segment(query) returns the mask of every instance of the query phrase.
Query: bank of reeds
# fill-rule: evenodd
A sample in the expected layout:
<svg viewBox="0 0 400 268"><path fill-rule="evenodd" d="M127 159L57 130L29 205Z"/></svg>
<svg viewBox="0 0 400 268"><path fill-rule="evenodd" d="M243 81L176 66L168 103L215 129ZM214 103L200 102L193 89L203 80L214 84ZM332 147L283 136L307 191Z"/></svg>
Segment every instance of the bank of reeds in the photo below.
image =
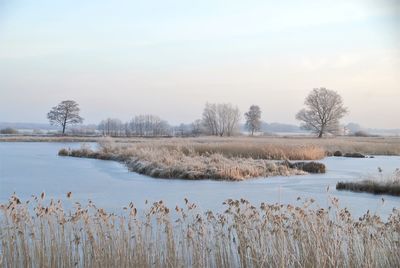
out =
<svg viewBox="0 0 400 268"><path fill-rule="evenodd" d="M398 267L400 263L400 211L395 209L386 221L368 212L357 220L351 216L348 210L339 208L337 199L333 198L330 210L312 205L313 200L307 200L299 206L261 203L257 208L245 200L226 200L226 211L220 214L209 211L204 213L198 210L195 205L185 200L186 205L171 210L161 201L149 205L144 211L138 211L132 203L117 214L109 213L90 202L86 206L77 203L74 210L65 210L61 201L46 202L39 197L34 197L29 204L12 195L9 203L1 205L0 231L1 243L0 266L9 268L16 267Z"/></svg>
<svg viewBox="0 0 400 268"><path fill-rule="evenodd" d="M285 137L281 137L249 137L217 138L207 137L201 138L196 138L188 139L192 142L208 144L230 144L230 146L236 146L236 144L244 146L248 145L254 148L266 146L281 146L292 149L298 147L314 147L324 151L326 155L332 155L335 151L339 151L343 154L350 153L360 153L366 155L400 155L400 137L334 137L318 139L318 138L291 136Z"/></svg>
<svg viewBox="0 0 400 268"><path fill-rule="evenodd" d="M282 175L287 176L304 174L308 172L321 173L325 172L325 165L317 163L310 163L302 165L294 165L284 161L280 162L271 160L285 159L297 157L301 159L308 159L318 154L324 154L316 148L312 147L293 148L293 152L289 147L265 147L256 149L243 146L232 147L219 145L213 146L183 142L165 142L157 141L137 143L116 143L108 141L101 142L98 150L94 151L86 147L75 150L63 149L59 151L59 155L64 156L82 157L100 159L115 160L125 163L130 170L153 177L162 178L201 179L228 180L242 180L250 178Z"/></svg>
<svg viewBox="0 0 400 268"><path fill-rule="evenodd" d="M292 157L297 160L315 159L319 159L326 155L333 155L334 152L339 151L343 154L350 153L360 153L364 155L400 155L400 137L342 137L322 138L289 136L287 137L274 136L270 137L248 137L240 136L238 137L207 137L185 138L158 138L122 137L111 138L114 141L120 143L143 143L148 142L187 143L194 144L196 148L199 152L213 150L211 151L229 153L233 155L250 155L253 157L267 158L276 155L286 156L288 158ZM105 139L101 137L80 137L68 136L64 137L50 136L15 136L11 137L5 136L0 136L0 142L12 141L13 142L21 141L56 142L95 142ZM304 148L307 148L308 152L306 154ZM314 151L310 149L314 147ZM321 157L321 150L323 152Z"/></svg>
<svg viewBox="0 0 400 268"><path fill-rule="evenodd" d="M355 192L366 192L376 194L385 194L397 196L400 196L400 169L397 169L391 176L387 177L377 176L359 181L351 182L338 182L336 186L336 190L347 190Z"/></svg>

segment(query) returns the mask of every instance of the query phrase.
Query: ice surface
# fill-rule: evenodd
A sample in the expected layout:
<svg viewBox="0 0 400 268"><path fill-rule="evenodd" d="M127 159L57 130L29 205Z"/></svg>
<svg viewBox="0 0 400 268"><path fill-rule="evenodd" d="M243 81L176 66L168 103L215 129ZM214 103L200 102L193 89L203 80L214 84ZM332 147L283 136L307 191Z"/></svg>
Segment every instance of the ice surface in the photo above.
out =
<svg viewBox="0 0 400 268"><path fill-rule="evenodd" d="M15 191L22 200L26 200L33 194L39 194L44 191L48 199L66 199L66 192L73 192L73 202L77 201L85 203L90 199L100 206L109 210L118 211L132 200L139 209L143 208L145 199L150 202L164 200L168 206L173 207L177 204L182 204L185 197L199 205L203 210L210 209L222 211L222 202L229 198L245 198L258 205L262 202L300 204L301 201L296 201L297 197L306 198L314 198L321 207L328 207L328 196L338 197L342 207L347 207L355 216L359 216L368 210L378 213L385 218L394 207L400 208L400 197L343 191L335 191L336 182L344 180L356 180L365 175L378 173L377 168L381 167L385 172L390 173L400 166L400 156L379 156L363 159L332 157L323 160L328 170L326 174L320 174L300 176L261 178L238 182L215 181L207 180L198 181L155 179L128 171L124 165L116 162L81 158L61 157L57 155L59 149L67 147L75 148L81 145L77 143L33 143L19 142L15 143L0 143L0 202L4 204ZM382 196L386 201L382 204ZM326 192L329 185L330 191Z"/></svg>

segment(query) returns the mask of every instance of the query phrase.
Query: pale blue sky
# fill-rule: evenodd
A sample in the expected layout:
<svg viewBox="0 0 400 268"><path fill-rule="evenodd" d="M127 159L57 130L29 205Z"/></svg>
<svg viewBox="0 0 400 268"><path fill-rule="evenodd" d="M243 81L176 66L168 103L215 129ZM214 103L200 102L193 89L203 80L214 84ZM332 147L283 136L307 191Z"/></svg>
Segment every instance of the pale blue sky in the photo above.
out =
<svg viewBox="0 0 400 268"><path fill-rule="evenodd" d="M354 121L369 127L394 128L400 125L400 1L341 0L331 1L219 1L215 0L191 1L14 1L0 0L0 121L45 122L47 110L63 99L73 99L79 102L87 123L96 123L106 117L116 117L126 120L139 113L155 113L172 123L190 122L200 117L205 102L230 102L238 105L243 112L252 104L257 104L263 109L263 120L296 123L294 115L302 106L304 98L312 88L322 86L336 90L342 95L350 113L343 122Z"/></svg>

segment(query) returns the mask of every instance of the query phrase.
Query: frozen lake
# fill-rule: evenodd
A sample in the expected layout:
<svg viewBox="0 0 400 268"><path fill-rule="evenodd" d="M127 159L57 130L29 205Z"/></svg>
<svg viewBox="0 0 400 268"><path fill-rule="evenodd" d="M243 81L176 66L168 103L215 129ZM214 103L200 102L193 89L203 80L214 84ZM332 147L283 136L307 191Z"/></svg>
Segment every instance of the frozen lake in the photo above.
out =
<svg viewBox="0 0 400 268"><path fill-rule="evenodd" d="M307 198L314 198L321 207L328 207L329 196L339 197L341 207L347 207L356 217L369 210L386 217L394 207L400 207L400 197L386 196L335 190L336 182L343 180L357 180L363 175L372 174L376 175L378 166L389 174L400 167L400 157L386 156L378 156L366 159L356 159L336 157L327 158L321 161L327 165L327 173L301 176L261 178L238 182L225 182L207 180L197 181L156 179L130 172L122 164L115 162L81 158L61 157L57 155L59 149L67 147L79 147L80 143L50 143L34 142L30 143L20 142L14 143L0 142L0 203L5 203L14 192L23 200L29 199L32 194L39 195L42 191L46 192L46 199L66 199L66 192L73 192L73 201L85 203L90 199L94 201L98 206L111 210L118 211L132 201L139 209L144 207L145 199L150 202L164 200L171 208L178 204L182 204L185 197L199 205L203 210L210 209L221 211L223 207L222 202L229 198L245 198L258 205L262 202L300 204L296 197ZM382 204L382 196L386 201ZM329 185L330 191L326 192Z"/></svg>

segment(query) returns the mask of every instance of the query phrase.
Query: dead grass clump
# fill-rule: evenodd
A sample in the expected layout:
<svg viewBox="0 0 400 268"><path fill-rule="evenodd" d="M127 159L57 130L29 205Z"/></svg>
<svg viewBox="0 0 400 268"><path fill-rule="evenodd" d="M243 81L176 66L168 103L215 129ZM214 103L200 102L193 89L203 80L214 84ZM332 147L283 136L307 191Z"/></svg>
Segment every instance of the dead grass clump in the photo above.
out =
<svg viewBox="0 0 400 268"><path fill-rule="evenodd" d="M398 267L400 263L400 211L395 209L386 221L368 212L362 217L354 219L346 208L340 209L336 198L331 199L331 209L327 210L314 205L311 199L299 206L261 203L257 208L244 199L236 200L229 199L224 202L226 209L224 213L203 212L186 199L183 207L176 206L174 210L169 209L162 200L149 205L141 212L131 203L116 214L110 213L90 202L86 206L76 202L75 209L65 210L60 200L46 202L43 195L24 202L16 196L12 196L9 202L1 205L0 228L1 245L0 250L0 266L5 267L263 267L267 266L276 267ZM73 196L68 192L69 199Z"/></svg>
<svg viewBox="0 0 400 268"><path fill-rule="evenodd" d="M346 157L353 158L365 158L366 156L360 153L346 153L342 156Z"/></svg>
<svg viewBox="0 0 400 268"><path fill-rule="evenodd" d="M376 194L385 194L397 196L400 196L400 171L398 168L391 176L384 178L379 176L374 178L353 182L338 182L336 186L336 190L347 190L357 192L366 192Z"/></svg>
<svg viewBox="0 0 400 268"><path fill-rule="evenodd" d="M70 153L69 150L68 150L64 148L63 148L59 150L58 155L61 156L69 156Z"/></svg>
<svg viewBox="0 0 400 268"><path fill-rule="evenodd" d="M334 155L332 156L339 157L343 156L343 153L340 151L336 151L332 154Z"/></svg>
<svg viewBox="0 0 400 268"><path fill-rule="evenodd" d="M326 171L326 167L324 164L315 162L297 162L291 165L294 168L300 169L306 172L311 173L325 173Z"/></svg>

